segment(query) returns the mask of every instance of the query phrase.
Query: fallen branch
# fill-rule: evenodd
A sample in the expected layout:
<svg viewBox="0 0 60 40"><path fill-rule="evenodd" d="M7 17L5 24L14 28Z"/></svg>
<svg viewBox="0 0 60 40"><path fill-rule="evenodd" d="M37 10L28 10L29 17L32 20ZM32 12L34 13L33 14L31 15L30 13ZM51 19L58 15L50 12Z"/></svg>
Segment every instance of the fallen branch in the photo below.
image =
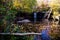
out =
<svg viewBox="0 0 60 40"><path fill-rule="evenodd" d="M0 35L41 35L41 33L0 33Z"/></svg>

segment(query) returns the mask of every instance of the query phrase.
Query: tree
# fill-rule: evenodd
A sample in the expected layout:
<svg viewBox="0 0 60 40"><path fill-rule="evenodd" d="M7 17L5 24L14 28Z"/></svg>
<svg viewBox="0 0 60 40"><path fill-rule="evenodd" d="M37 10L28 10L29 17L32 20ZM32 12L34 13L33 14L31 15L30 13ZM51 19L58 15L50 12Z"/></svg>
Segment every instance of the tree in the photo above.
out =
<svg viewBox="0 0 60 40"><path fill-rule="evenodd" d="M13 7L15 7L19 9L23 12L33 12L33 8L36 4L36 0L13 0Z"/></svg>

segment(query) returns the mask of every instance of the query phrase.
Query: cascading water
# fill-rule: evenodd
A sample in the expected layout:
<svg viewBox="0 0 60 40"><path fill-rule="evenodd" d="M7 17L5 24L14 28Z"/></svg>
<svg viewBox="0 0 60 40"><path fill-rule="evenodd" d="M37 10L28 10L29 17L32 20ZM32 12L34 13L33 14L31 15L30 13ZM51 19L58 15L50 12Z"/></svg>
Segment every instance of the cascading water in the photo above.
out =
<svg viewBox="0 0 60 40"><path fill-rule="evenodd" d="M35 11L34 16L34 24L36 22L37 14Z"/></svg>

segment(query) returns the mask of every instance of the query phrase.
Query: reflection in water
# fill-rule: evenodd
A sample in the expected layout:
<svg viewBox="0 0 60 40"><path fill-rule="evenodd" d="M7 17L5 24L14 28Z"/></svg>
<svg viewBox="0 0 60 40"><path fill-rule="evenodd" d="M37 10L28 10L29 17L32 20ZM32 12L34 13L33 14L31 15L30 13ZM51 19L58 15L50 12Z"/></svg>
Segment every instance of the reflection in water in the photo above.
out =
<svg viewBox="0 0 60 40"><path fill-rule="evenodd" d="M41 39L44 40L50 40L50 35L49 37L48 31L49 30L46 29L42 30L41 34L42 32Z"/></svg>
<svg viewBox="0 0 60 40"><path fill-rule="evenodd" d="M39 40L37 39L44 40L57 40L60 35L59 34L59 29L60 31L59 27L60 28L58 24L58 21L54 22L55 21L48 22L50 21L46 22L48 21L43 21L45 22L41 23L39 29L38 27L39 31L40 31L42 32L39 32L43 34L38 38L38 35L34 37L34 40ZM43 31L41 31L41 30L42 30ZM59 35L59 36L58 37L58 35Z"/></svg>
<svg viewBox="0 0 60 40"><path fill-rule="evenodd" d="M16 25L15 23L12 27L10 26L10 28L12 28L12 29L9 29L11 31L19 33L18 32L38 32L38 33L42 33L42 35L34 35L34 40L50 40L50 37L53 40L53 39L57 39L58 37L60 37L60 25L58 25L58 21L54 22L54 21L48 21L48 20L45 20L37 24L37 23L36 24L32 24L32 23L25 23L26 24ZM12 28L13 27L13 28ZM15 29L15 30L14 30Z"/></svg>

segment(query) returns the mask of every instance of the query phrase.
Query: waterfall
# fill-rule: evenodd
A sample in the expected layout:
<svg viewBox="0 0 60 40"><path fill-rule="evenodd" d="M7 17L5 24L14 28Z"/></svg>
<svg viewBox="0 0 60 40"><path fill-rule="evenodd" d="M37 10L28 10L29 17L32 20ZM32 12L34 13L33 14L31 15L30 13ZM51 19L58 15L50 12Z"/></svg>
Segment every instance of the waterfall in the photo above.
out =
<svg viewBox="0 0 60 40"><path fill-rule="evenodd" d="M34 12L34 24L36 22L37 14L38 13Z"/></svg>

